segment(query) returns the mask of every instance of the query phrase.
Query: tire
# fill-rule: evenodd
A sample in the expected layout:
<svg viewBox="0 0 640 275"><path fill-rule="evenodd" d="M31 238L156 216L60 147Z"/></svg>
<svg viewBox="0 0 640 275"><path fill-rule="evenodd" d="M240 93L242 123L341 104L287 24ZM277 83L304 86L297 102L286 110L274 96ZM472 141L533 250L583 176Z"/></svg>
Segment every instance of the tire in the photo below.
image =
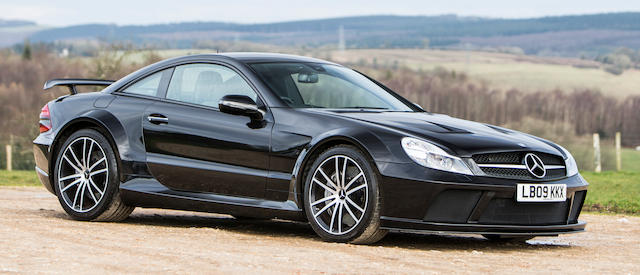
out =
<svg viewBox="0 0 640 275"><path fill-rule="evenodd" d="M305 213L312 228L324 241L359 244L370 244L379 241L386 235L387 231L380 228L380 212L382 205L379 186L379 174L367 157L354 146L340 145L329 149L320 154L305 174L304 201Z"/></svg>
<svg viewBox="0 0 640 275"><path fill-rule="evenodd" d="M115 152L106 138L98 131L91 129L82 129L70 135L65 141L58 151L54 171L54 189L62 207L73 219L85 221L120 221L127 218L134 208L123 203L119 193L119 176Z"/></svg>
<svg viewBox="0 0 640 275"><path fill-rule="evenodd" d="M490 241L495 242L507 242L518 243L525 242L528 240L535 238L535 236L527 236L529 235L521 236L500 235L494 234L483 234L482 236Z"/></svg>

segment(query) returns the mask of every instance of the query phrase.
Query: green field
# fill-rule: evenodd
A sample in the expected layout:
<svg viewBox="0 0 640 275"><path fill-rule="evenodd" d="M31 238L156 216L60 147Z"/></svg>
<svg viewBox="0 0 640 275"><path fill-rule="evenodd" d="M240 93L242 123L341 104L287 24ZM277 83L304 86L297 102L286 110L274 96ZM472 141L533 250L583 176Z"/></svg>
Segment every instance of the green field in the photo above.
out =
<svg viewBox="0 0 640 275"><path fill-rule="evenodd" d="M365 49L361 50L333 51L316 54L318 58L330 58L339 63L393 65L404 66L414 69L431 70L438 67L465 73L474 79L486 81L490 87L506 90L514 88L524 91L551 91L555 89L566 91L573 91L577 89L589 89L600 90L604 94L619 97L640 94L640 70L635 69L626 71L620 75L616 75L606 72L600 68L600 64L594 61L568 58L527 56L512 54L474 51L456 51L413 49Z"/></svg>
<svg viewBox="0 0 640 275"><path fill-rule="evenodd" d="M625 149L627 148L623 149L622 150L622 169L626 171L639 171L640 173L640 151L631 149Z"/></svg>
<svg viewBox="0 0 640 275"><path fill-rule="evenodd" d="M577 161L580 171L593 171L595 167L594 162L594 150L591 144L587 145L578 143L578 142L571 144L565 142L560 144L569 150ZM623 147L621 156L622 164L622 171L636 172L640 172L640 151ZM603 171L616 171L615 147L612 145L603 143L601 149L601 163Z"/></svg>
<svg viewBox="0 0 640 275"><path fill-rule="evenodd" d="M585 210L602 212L621 213L633 214L637 215L640 214L640 173L636 172L613 172L609 171L600 173L588 172L582 172L583 177L590 183L584 208Z"/></svg>
<svg viewBox="0 0 640 275"><path fill-rule="evenodd" d="M584 210L611 213L620 213L640 215L640 172L609 172L611 171L597 174L592 172L582 172L583 177L590 183L584 208ZM9 172L5 170L0 170L0 186L41 186L34 171L15 171Z"/></svg>
<svg viewBox="0 0 640 275"><path fill-rule="evenodd" d="M42 186L38 180L37 176L35 171L28 170L18 171L12 171L10 172L6 170L0 170L0 186Z"/></svg>

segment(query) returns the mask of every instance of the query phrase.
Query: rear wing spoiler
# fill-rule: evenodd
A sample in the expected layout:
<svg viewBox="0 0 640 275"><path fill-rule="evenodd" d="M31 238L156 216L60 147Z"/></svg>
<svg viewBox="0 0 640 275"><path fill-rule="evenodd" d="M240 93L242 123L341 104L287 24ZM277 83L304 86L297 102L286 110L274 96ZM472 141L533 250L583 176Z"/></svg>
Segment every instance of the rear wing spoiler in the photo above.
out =
<svg viewBox="0 0 640 275"><path fill-rule="evenodd" d="M67 87L72 95L78 93L76 86L109 86L116 81L110 80L86 79L52 79L45 82L43 89L47 90L56 86L63 86Z"/></svg>

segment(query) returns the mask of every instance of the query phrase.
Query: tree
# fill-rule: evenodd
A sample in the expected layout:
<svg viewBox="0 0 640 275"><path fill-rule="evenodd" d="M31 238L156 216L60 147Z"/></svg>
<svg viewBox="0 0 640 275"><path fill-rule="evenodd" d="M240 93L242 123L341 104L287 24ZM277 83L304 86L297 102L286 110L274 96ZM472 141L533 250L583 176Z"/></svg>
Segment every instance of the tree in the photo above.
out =
<svg viewBox="0 0 640 275"><path fill-rule="evenodd" d="M29 42L29 40L25 40L25 41L22 53L22 59L25 60L31 60L32 55L32 51L31 46Z"/></svg>

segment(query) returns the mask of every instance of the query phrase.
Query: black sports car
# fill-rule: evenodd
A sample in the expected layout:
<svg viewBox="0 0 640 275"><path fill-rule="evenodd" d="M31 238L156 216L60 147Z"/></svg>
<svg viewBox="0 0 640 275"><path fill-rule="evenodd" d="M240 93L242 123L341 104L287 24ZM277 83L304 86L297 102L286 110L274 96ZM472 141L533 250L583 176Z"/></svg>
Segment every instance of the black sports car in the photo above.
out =
<svg viewBox="0 0 640 275"><path fill-rule="evenodd" d="M45 104L40 115L40 134L35 140L36 171L45 187L57 196L64 210L77 220L117 221L125 219L135 207L163 208L222 213L249 218L274 218L307 221L319 236L331 242L372 243L382 239L387 231L476 233L491 239L521 239L584 231L585 223L578 220L588 183L579 175L575 161L568 151L549 141L512 130L427 112L366 75L330 62L304 57L276 54L232 53L188 56L162 61L139 70L117 81L81 79L56 79L48 81L44 88L67 86L71 93ZM77 93L78 85L107 85L101 92Z"/></svg>

